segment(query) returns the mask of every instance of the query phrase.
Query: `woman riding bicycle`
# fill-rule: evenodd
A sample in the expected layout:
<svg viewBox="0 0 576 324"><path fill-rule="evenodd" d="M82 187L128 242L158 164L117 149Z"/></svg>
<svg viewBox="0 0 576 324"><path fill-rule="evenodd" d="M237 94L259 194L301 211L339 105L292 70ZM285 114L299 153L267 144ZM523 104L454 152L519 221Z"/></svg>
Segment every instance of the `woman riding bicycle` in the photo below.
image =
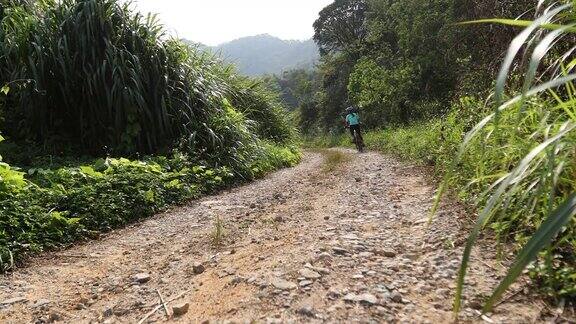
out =
<svg viewBox="0 0 576 324"><path fill-rule="evenodd" d="M346 128L349 128L352 138L353 142L356 144L360 151L361 151L364 145L363 138L361 132L360 120L357 108L351 106L346 109L346 116L345 118ZM356 137L357 135L360 143L356 143Z"/></svg>

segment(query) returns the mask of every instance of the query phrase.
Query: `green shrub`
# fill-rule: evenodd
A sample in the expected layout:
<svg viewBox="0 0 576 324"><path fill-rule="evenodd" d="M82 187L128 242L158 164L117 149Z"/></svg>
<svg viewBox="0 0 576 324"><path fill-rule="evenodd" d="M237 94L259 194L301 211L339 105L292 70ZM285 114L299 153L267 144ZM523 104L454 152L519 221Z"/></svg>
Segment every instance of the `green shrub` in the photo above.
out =
<svg viewBox="0 0 576 324"><path fill-rule="evenodd" d="M246 179L241 177L225 166L215 168L204 165L198 165L188 160L185 155L177 154L172 157L153 157L140 161L133 161L126 159L99 159L88 165L53 169L33 168L28 170L26 180L20 179L16 185L10 185L9 190L2 186L12 183L10 179L0 178L0 262L1 270L6 270L12 265L7 261L13 257L18 261L33 253L71 243L79 239L91 237L100 232L104 232L147 217L167 207ZM255 155L250 161L250 177L259 177L277 168L294 165L299 162L300 155L296 147L281 147L271 144L263 144L259 155Z"/></svg>

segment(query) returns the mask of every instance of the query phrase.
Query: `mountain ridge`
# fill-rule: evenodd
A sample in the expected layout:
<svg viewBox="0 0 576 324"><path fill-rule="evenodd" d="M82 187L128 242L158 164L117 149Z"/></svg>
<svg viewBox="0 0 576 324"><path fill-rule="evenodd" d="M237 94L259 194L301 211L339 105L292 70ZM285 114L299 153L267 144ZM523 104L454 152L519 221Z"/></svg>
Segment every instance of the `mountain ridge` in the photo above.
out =
<svg viewBox="0 0 576 324"><path fill-rule="evenodd" d="M197 43L193 43L202 48L207 48L221 57L226 61L236 65L240 73L250 76L257 76L269 74L280 74L285 71L297 68L311 69L319 58L319 52L317 47L312 39L306 40L284 40L269 34L257 34L259 35L248 36L240 38L215 46L208 46ZM189 44L194 42L187 41Z"/></svg>

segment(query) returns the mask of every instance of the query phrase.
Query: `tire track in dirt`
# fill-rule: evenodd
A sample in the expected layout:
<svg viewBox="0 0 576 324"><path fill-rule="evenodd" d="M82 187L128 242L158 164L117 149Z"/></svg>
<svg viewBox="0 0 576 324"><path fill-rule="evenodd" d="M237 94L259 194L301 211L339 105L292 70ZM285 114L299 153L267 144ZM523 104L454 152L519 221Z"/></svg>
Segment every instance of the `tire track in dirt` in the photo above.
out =
<svg viewBox="0 0 576 324"><path fill-rule="evenodd" d="M242 322L407 322L436 323L452 321L451 307L455 277L465 235L464 225L468 216L457 204L445 204L431 226L425 226L434 191L427 179L427 170L374 153L362 154L341 150L337 152L351 158L331 171L325 171L322 153L307 152L300 166L279 171L257 182L193 202L140 223L104 236L101 240L79 245L65 251L48 253L0 281L0 302L20 297L27 299L0 307L0 322L136 323L159 303L158 291L167 300L186 293L168 306L189 303L188 312L170 321L189 323L237 321ZM478 316L479 301L504 274L493 253L474 253L462 319L474 322L483 320ZM509 299L487 317L494 322L521 323L543 321L551 316L545 303L523 292ZM154 322L167 320L160 308L147 321ZM222 235L217 234L216 219L220 220ZM485 240L486 249L494 250L492 241ZM526 284L522 282L512 288L522 290Z"/></svg>

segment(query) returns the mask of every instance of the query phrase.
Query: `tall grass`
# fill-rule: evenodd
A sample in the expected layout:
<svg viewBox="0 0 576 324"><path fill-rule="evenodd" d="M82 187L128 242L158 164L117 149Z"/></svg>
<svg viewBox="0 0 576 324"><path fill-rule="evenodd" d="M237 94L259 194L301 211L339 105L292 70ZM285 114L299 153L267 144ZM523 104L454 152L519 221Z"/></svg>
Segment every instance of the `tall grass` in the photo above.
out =
<svg viewBox="0 0 576 324"><path fill-rule="evenodd" d="M576 167L574 145L576 141L573 131L576 127L576 102L574 80L576 75L571 73L574 61L570 61L572 49L561 42L573 31L572 25L576 19L571 2L564 5L555 3L541 10L535 21L527 22L499 19L485 21L526 27L511 43L496 83L495 100L495 111L484 119L468 132L442 187L440 193L445 189L454 171L466 156L475 142L492 138L492 147L484 147L488 155L501 150L512 154L506 157L508 168L496 170L489 178L494 180L487 191L480 197L483 207L466 245L459 274L454 308L456 312L460 311L465 278L472 249L481 230L491 223L506 227L507 233L531 231L531 237L520 235L524 244L506 276L487 300L483 311L489 311L528 265L536 259L541 251L545 251L542 266L561 274L559 288L555 295L576 297L576 271L574 267L576 240L576 201L574 179ZM527 68L519 94L505 102L506 84L521 48L526 48ZM546 80L544 76L537 78L538 71L558 71ZM544 99L544 105L530 104L529 98L538 96ZM510 151L509 142L519 143L517 151ZM562 48L568 48L568 52L562 53Z"/></svg>
<svg viewBox="0 0 576 324"><path fill-rule="evenodd" d="M154 15L145 16L131 10L130 4L114 0L43 0L34 2L4 1L2 7L2 28L0 32L0 84L16 80L29 80L14 87L6 106L4 129L13 139L31 139L55 150L72 146L82 153L112 154L163 153L178 148L199 159L215 159L225 163L234 163L227 158L237 156L237 152L247 152L257 144L255 136L263 138L289 140L294 134L280 108L262 88L247 81L240 82L232 68L210 54L192 48L168 36ZM265 115L264 122L252 126L244 117L258 118L257 114ZM236 114L238 110L247 113L243 117Z"/></svg>

